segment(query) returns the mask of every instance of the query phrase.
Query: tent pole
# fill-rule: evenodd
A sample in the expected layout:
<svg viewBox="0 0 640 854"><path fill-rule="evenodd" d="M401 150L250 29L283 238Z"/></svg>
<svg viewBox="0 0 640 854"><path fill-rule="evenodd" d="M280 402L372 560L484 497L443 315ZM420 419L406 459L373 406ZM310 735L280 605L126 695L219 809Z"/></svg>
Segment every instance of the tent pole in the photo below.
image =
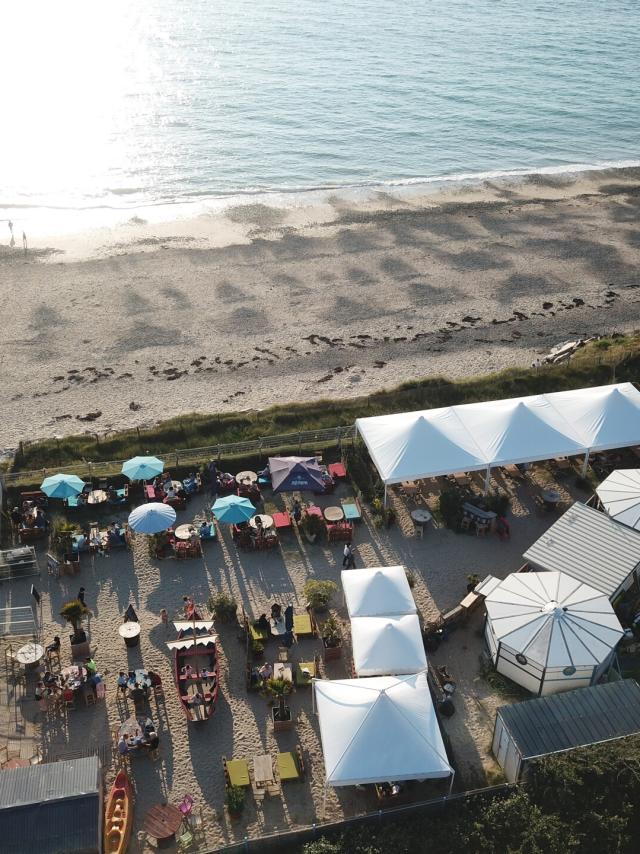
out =
<svg viewBox="0 0 640 854"><path fill-rule="evenodd" d="M452 770L450 781L448 796L449 797L451 797L454 781L455 775L455 771Z"/></svg>
<svg viewBox="0 0 640 854"><path fill-rule="evenodd" d="M589 450L587 450L584 461L582 469L582 477L586 477L589 461Z"/></svg>
<svg viewBox="0 0 640 854"><path fill-rule="evenodd" d="M311 689L312 687L312 713L316 715L315 700L315 679L313 679Z"/></svg>
<svg viewBox="0 0 640 854"><path fill-rule="evenodd" d="M485 495L489 492L490 484L491 472L491 468L492 467L488 466L486 472L484 488L484 493Z"/></svg>
<svg viewBox="0 0 640 854"><path fill-rule="evenodd" d="M327 783L325 782L323 797L322 812L322 819L324 820L326 812L327 787Z"/></svg>
<svg viewBox="0 0 640 854"><path fill-rule="evenodd" d="M384 498L383 505L386 509L387 505L387 485L385 481L384 490Z"/></svg>

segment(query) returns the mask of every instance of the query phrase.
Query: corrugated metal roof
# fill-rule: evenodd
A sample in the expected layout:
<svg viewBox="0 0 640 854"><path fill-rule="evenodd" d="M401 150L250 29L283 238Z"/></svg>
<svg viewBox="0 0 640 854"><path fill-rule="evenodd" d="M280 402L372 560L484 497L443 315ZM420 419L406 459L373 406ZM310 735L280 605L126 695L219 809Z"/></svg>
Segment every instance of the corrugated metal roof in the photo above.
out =
<svg viewBox="0 0 640 854"><path fill-rule="evenodd" d="M40 854L87 854L100 851L101 817L101 790L100 767L98 757L50 763L0 772L0 850L9 854L22 854L26 851L36 851Z"/></svg>
<svg viewBox="0 0 640 854"><path fill-rule="evenodd" d="M524 554L524 559L539 569L563 572L589 585L611 597L626 580L640 562L640 532L612 520L604 513L577 502L564 513Z"/></svg>
<svg viewBox="0 0 640 854"><path fill-rule="evenodd" d="M525 701L509 706L500 707L497 711L523 759L547 754L640 733L640 686L632 678L620 681L588 687Z"/></svg>

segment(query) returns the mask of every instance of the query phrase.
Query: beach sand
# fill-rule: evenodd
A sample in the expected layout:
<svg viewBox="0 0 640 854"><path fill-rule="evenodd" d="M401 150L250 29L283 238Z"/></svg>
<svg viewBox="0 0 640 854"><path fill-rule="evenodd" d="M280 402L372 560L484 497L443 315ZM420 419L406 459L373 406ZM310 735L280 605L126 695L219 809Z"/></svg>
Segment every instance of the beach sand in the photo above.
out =
<svg viewBox="0 0 640 854"><path fill-rule="evenodd" d="M0 342L0 375L4 400L0 445L14 448L18 441L85 431L102 432L144 425L184 413L258 409L272 404L364 394L411 379L434 375L462 377L530 363L556 343L576 337L638 328L640 169L537 176L470 185L445 184L425 195L424 188L384 194L357 203L336 193L319 202L278 207L253 200L194 218L152 224L136 217L114 227L77 234L31 235L27 258L19 248L0 247L0 275L3 286L4 334Z"/></svg>

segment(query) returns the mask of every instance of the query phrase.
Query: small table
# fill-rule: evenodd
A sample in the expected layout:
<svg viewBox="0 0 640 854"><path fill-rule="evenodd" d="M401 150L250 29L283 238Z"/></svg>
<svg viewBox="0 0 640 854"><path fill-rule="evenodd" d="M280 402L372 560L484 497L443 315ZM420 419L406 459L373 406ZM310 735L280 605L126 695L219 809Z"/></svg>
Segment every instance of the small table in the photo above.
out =
<svg viewBox="0 0 640 854"><path fill-rule="evenodd" d="M421 526L429 522L432 518L432 514L424 508L417 508L410 513L412 520Z"/></svg>
<svg viewBox="0 0 640 854"><path fill-rule="evenodd" d="M154 805L146 814L143 825L144 830L151 836L156 839L159 843L173 840L183 821L183 816L180 810L176 807L170 804L165 803Z"/></svg>
<svg viewBox="0 0 640 854"><path fill-rule="evenodd" d="M134 647L139 644L140 636L140 632L141 632L139 623L132 621L121 624L118 630L119 635L123 638L127 647Z"/></svg>
<svg viewBox="0 0 640 854"><path fill-rule="evenodd" d="M274 522L273 517L267 514L257 514L251 518L250 517L249 523L252 528L257 529L257 525L256 521L258 518L261 520L263 529L266 530L274 526Z"/></svg>
<svg viewBox="0 0 640 854"><path fill-rule="evenodd" d="M324 518L329 522L338 522L344 519L344 513L342 508L337 506L332 506L324 508Z"/></svg>
<svg viewBox="0 0 640 854"><path fill-rule="evenodd" d="M257 755L253 757L254 777L257 784L264 784L274 782L272 755L266 754L262 755Z"/></svg>
<svg viewBox="0 0 640 854"><path fill-rule="evenodd" d="M251 471L247 470L248 471L243 471L237 474L235 479L238 484L252 484L257 482L258 476L256 472Z"/></svg>
<svg viewBox="0 0 640 854"><path fill-rule="evenodd" d="M153 721L148 717L137 717L134 715L126 719L121 725L119 731L119 736L123 737L128 741L133 739L138 735L145 735L145 727L149 726L153 727Z"/></svg>
<svg viewBox="0 0 640 854"><path fill-rule="evenodd" d="M90 492L87 497L87 504L99 504L107 502L108 498L108 493L104 490L98 489Z"/></svg>
<svg viewBox="0 0 640 854"><path fill-rule="evenodd" d="M150 689L151 685L151 680L147 671L143 669L137 669L133 678L129 677L127 684L130 691L141 690L145 687Z"/></svg>
<svg viewBox="0 0 640 854"><path fill-rule="evenodd" d="M191 537L191 530L197 530L193 524L182 524L177 527L174 532L176 538L183 541L188 541Z"/></svg>
<svg viewBox="0 0 640 854"><path fill-rule="evenodd" d="M556 508L561 498L560 493L553 489L549 489L542 492L542 498L546 509L551 510Z"/></svg>
<svg viewBox="0 0 640 854"><path fill-rule="evenodd" d="M286 682L293 682L293 671L291 663L279 662L274 662L273 669L273 678L285 681Z"/></svg>
<svg viewBox="0 0 640 854"><path fill-rule="evenodd" d="M38 643L30 642L20 648L15 654L15 658L19 663L23 664L26 668L33 667L38 664L44 655L44 647Z"/></svg>

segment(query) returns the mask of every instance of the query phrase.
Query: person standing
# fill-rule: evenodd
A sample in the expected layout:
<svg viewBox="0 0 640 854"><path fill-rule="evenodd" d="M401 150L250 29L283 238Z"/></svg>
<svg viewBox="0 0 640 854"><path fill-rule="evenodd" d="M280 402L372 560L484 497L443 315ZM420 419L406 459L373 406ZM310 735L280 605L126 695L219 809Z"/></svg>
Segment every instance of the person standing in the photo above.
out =
<svg viewBox="0 0 640 854"><path fill-rule="evenodd" d="M27 254L28 247L26 234L23 230L22 235L23 247L25 258Z"/></svg>
<svg viewBox="0 0 640 854"><path fill-rule="evenodd" d="M355 569L355 558L352 546L350 542L345 544L343 556L343 567L347 569Z"/></svg>

